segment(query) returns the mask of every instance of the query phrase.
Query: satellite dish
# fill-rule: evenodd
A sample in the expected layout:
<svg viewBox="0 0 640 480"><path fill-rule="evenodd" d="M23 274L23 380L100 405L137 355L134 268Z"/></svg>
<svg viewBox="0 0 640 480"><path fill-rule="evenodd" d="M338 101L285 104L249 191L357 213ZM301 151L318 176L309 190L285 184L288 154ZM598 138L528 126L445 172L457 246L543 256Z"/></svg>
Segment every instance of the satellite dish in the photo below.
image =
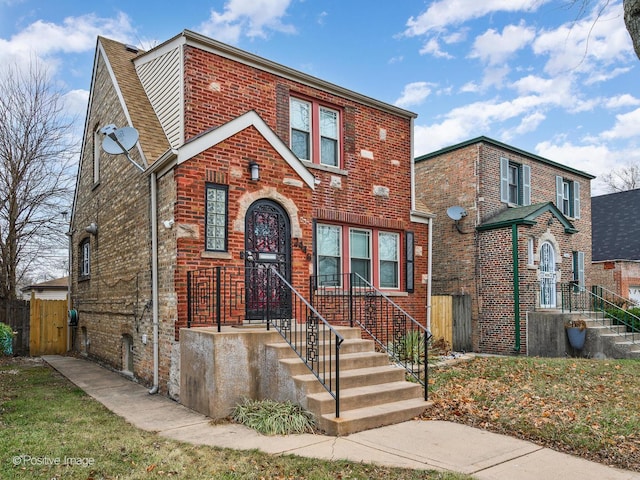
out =
<svg viewBox="0 0 640 480"><path fill-rule="evenodd" d="M107 153L114 155L124 154L130 162L134 164L139 170L144 171L144 167L134 161L129 154L129 152L137 142L139 137L138 131L132 127L123 127L119 129L113 124L110 124L100 129L100 133L105 135L102 145L103 150Z"/></svg>
<svg viewBox="0 0 640 480"><path fill-rule="evenodd" d="M463 207L457 206L452 206L447 209L447 215L452 219L456 221L457 221L466 216L467 216L467 212L465 211Z"/></svg>
<svg viewBox="0 0 640 480"><path fill-rule="evenodd" d="M106 134L102 144L103 150L108 153L115 155L127 153L135 145L139 138L138 131L132 127L123 127L117 130L113 124L101 128L101 133Z"/></svg>

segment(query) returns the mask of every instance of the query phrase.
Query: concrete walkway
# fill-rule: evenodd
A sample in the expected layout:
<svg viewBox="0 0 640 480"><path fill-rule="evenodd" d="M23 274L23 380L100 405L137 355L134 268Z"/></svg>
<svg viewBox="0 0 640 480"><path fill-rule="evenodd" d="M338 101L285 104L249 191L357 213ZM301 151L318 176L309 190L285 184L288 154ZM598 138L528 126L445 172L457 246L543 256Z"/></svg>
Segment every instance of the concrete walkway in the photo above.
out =
<svg viewBox="0 0 640 480"><path fill-rule="evenodd" d="M495 480L543 480L547 479L580 480L621 480L640 479L640 474L612 468L538 446L529 442L449 422L416 420L337 438L312 434L266 437L243 426L234 424L212 425L209 418L160 395L149 395L147 389L91 361L66 356L43 356L46 362L91 396L138 428L155 432L164 437L190 443L242 450L257 449L272 454L287 454L324 459L336 460L340 459L416 469L447 470L469 474L478 479Z"/></svg>

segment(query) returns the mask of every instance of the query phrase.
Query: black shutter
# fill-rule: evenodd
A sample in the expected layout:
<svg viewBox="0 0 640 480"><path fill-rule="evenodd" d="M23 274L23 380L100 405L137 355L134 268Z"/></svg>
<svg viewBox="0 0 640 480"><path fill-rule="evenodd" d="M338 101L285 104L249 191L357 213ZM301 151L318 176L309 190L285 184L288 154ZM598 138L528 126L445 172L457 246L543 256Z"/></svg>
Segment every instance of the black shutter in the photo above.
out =
<svg viewBox="0 0 640 480"><path fill-rule="evenodd" d="M409 294L414 292L414 232L408 231L405 234L406 249L405 254L406 290Z"/></svg>

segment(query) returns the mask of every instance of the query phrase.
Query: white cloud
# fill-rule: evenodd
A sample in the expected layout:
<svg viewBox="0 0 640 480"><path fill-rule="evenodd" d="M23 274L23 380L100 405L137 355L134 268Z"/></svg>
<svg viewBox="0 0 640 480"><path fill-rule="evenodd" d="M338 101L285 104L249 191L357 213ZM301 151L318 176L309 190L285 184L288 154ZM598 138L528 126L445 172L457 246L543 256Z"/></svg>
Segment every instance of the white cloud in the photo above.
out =
<svg viewBox="0 0 640 480"><path fill-rule="evenodd" d="M535 131L540 124L547 118L545 114L539 111L536 111L523 117L520 123L516 128L511 131L509 131L504 134L510 138L515 135L521 135L530 132Z"/></svg>
<svg viewBox="0 0 640 480"><path fill-rule="evenodd" d="M295 26L284 24L282 20L292 0L230 0L225 4L223 13L211 9L211 17L200 25L199 30L204 34L224 42L237 43L242 35L252 38L259 37L267 37L267 29L287 33L295 33Z"/></svg>
<svg viewBox="0 0 640 480"><path fill-rule="evenodd" d="M120 12L115 18L102 18L92 14L76 17L66 17L61 24L56 24L39 20L31 24L9 39L0 39L0 63L9 63L24 67L28 65L34 58L46 65L50 73L54 74L62 63L62 55L89 52L95 49L97 35L100 35L128 43L133 43L134 29L128 16Z"/></svg>
<svg viewBox="0 0 640 480"><path fill-rule="evenodd" d="M621 108L631 106L636 106L640 105L640 99L637 98L629 94L622 94L609 98L605 103L605 107L610 109Z"/></svg>
<svg viewBox="0 0 640 480"><path fill-rule="evenodd" d="M407 107L421 104L431 93L434 85L426 82L413 82L405 85L401 97L394 104L400 107Z"/></svg>
<svg viewBox="0 0 640 480"><path fill-rule="evenodd" d="M526 11L531 12L537 10L540 6L552 0L441 0L430 3L428 9L417 17L410 17L406 24L405 36L418 36L433 31L439 31L451 25L456 25L472 19L478 18L497 11L512 12Z"/></svg>
<svg viewBox="0 0 640 480"><path fill-rule="evenodd" d="M599 17L597 8L589 15L576 22L567 23L555 29L542 32L533 43L533 52L539 55L545 55L549 57L544 69L550 76L573 71L578 72L590 72L597 65L610 65L614 62L623 60L633 53L629 36L623 21L621 2L614 2L605 9Z"/></svg>
<svg viewBox="0 0 640 480"><path fill-rule="evenodd" d="M582 145L576 145L568 141L557 143L549 141L545 141L536 145L535 150L537 154L551 160L588 173L598 177L608 172L613 169L624 165L629 155L635 156L636 159L640 160L640 155L636 152L631 152L623 150L614 151L604 144L594 143ZM592 183L592 195L597 195L607 193L605 185L596 178Z"/></svg>
<svg viewBox="0 0 640 480"><path fill-rule="evenodd" d="M608 140L617 139L640 138L640 108L627 113L616 115L616 121L614 127L609 130L605 131L600 134L600 137Z"/></svg>
<svg viewBox="0 0 640 480"><path fill-rule="evenodd" d="M89 96L89 91L85 90L77 90L72 90L66 93L63 98L66 109L66 113L73 116L77 116L83 119L86 112Z"/></svg>
<svg viewBox="0 0 640 480"><path fill-rule="evenodd" d="M478 58L490 65L496 65L504 63L512 54L528 45L535 38L535 29L528 27L522 22L518 25L506 25L500 34L495 29L490 29L480 36L476 37L472 50L469 56L471 58Z"/></svg>
<svg viewBox="0 0 640 480"><path fill-rule="evenodd" d="M428 153L443 147L481 135L485 135L490 131L493 124L503 122L517 118L534 110L540 105L540 99L535 96L523 96L510 101L497 102L495 101L477 102L461 107L455 108L446 114L441 122L430 125L414 126L415 150L416 156ZM533 117L528 125L532 125L534 120L541 117Z"/></svg>
<svg viewBox="0 0 640 480"><path fill-rule="evenodd" d="M437 58L446 58L448 59L453 58L450 54L440 49L440 45L438 39L434 38L430 38L419 51L420 55L429 54Z"/></svg>

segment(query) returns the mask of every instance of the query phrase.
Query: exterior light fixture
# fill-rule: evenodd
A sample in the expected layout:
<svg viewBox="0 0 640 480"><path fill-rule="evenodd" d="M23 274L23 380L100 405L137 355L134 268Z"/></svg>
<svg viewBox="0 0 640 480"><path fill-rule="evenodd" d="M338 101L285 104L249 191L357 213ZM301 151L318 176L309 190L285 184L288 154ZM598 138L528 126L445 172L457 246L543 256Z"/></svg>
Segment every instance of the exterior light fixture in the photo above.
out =
<svg viewBox="0 0 640 480"><path fill-rule="evenodd" d="M255 181L256 182L260 180L260 168L258 163L252 161L252 162L249 163L250 177L251 181Z"/></svg>

